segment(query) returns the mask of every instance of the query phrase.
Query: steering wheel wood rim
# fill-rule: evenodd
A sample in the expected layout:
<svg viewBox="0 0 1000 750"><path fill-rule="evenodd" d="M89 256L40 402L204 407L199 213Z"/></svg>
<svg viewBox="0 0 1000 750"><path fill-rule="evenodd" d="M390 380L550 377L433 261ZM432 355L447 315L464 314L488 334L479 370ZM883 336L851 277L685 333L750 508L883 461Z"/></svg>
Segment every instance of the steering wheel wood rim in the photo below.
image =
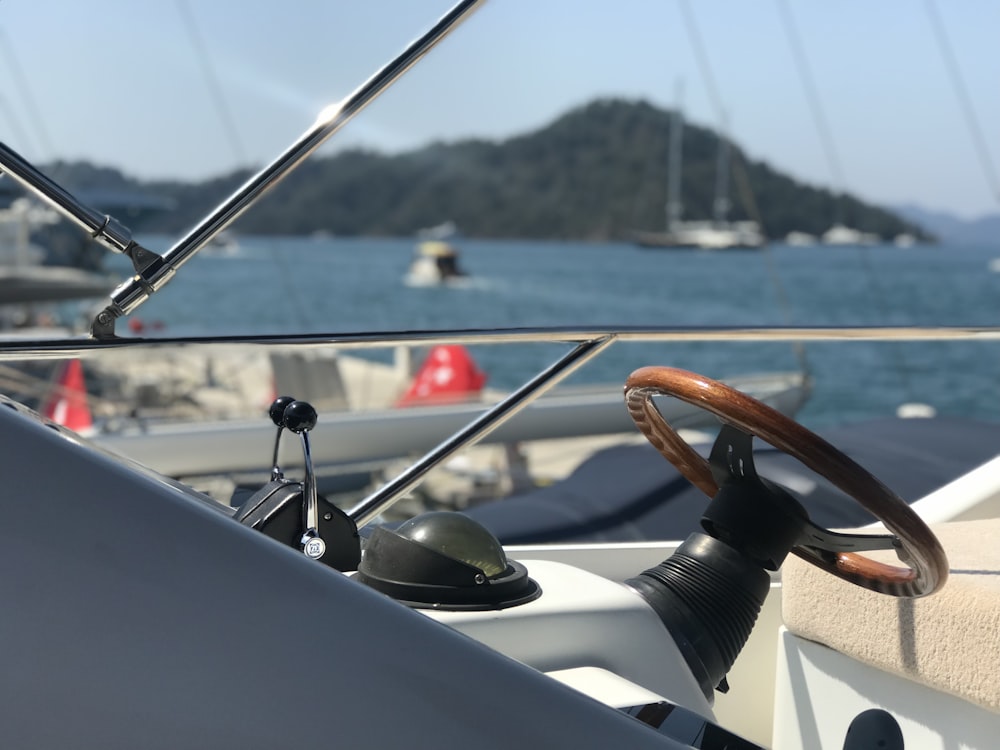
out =
<svg viewBox="0 0 1000 750"><path fill-rule="evenodd" d="M722 421L759 438L791 456L839 488L877 518L901 542L900 556L910 567L890 565L853 552L833 553L802 545L792 548L793 554L837 576L870 590L901 597L922 597L938 591L945 583L948 573L947 557L936 536L907 504L879 480L835 447L790 418L758 400L717 381L696 373L672 367L643 367L628 376L624 390L627 409L634 422L650 443L690 481L711 499L719 489L707 460L691 448L664 419L653 401L654 396L671 396L709 411Z"/></svg>

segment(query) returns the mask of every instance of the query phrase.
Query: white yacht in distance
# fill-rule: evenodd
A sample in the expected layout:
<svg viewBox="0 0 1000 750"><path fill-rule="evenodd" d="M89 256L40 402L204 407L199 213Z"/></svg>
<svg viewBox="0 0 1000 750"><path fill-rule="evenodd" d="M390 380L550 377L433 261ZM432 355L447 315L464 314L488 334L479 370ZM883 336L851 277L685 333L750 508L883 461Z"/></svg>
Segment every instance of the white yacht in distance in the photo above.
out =
<svg viewBox="0 0 1000 750"><path fill-rule="evenodd" d="M804 232L793 230L786 235L785 240L786 244L792 246L812 246L817 244L817 239L814 235Z"/></svg>
<svg viewBox="0 0 1000 750"><path fill-rule="evenodd" d="M635 240L641 247L688 248L708 250L727 249L756 249L761 247L765 241L758 224L752 221L726 222L705 221L678 222L672 225L665 233L636 233Z"/></svg>
<svg viewBox="0 0 1000 750"><path fill-rule="evenodd" d="M0 305L22 305L34 303L48 303L79 299L95 298L108 294L115 284L114 280L102 273L66 265L47 263L47 250L35 234L61 221L55 210L24 198L17 198L5 208L0 208Z"/></svg>
<svg viewBox="0 0 1000 750"><path fill-rule="evenodd" d="M879 236L873 233L868 233L837 223L821 235L821 243L829 245L871 245L878 244L880 240Z"/></svg>
<svg viewBox="0 0 1000 750"><path fill-rule="evenodd" d="M730 143L724 134L719 134L719 147L717 164L713 220L681 221L682 205L680 195L681 177L683 118L679 105L673 113L670 135L668 170L668 181L665 232L633 232L632 238L640 247L653 248L689 248L710 250L727 249L756 249L762 247L766 241L758 222L746 220L733 222L726 218L729 206L728 191L728 180Z"/></svg>

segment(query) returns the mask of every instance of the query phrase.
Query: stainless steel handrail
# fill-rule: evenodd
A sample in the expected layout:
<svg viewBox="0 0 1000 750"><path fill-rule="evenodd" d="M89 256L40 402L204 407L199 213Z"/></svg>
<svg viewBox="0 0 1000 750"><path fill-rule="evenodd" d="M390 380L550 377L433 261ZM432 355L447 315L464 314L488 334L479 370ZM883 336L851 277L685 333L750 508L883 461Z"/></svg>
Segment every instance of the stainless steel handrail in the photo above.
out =
<svg viewBox="0 0 1000 750"><path fill-rule="evenodd" d="M116 319L132 312L170 280L180 266L224 229L399 78L486 1L484 0L460 0L439 21L343 100L322 110L313 125L280 155L245 183L161 256L142 248L132 238L131 232L114 219L87 206L31 165L28 161L0 142L0 166L24 187L51 205L67 218L81 227L109 249L129 255L137 273L112 291L109 305L95 315L90 334L99 339L109 339L115 336Z"/></svg>
<svg viewBox="0 0 1000 750"><path fill-rule="evenodd" d="M373 333L355 332L224 335L93 340L86 337L31 339L9 339L0 341L0 362L7 360L86 358L103 351L136 347L145 348L210 345L214 347L245 346L316 348L336 347L339 351L381 349L403 345L413 346L550 343L571 345L608 337L625 342L669 343L730 341L734 342L923 341L1000 341L1000 326L869 326L695 327L615 326L582 328L553 326L548 327L481 329L427 330Z"/></svg>
<svg viewBox="0 0 1000 750"><path fill-rule="evenodd" d="M138 346L147 347L210 344L217 349L221 344L266 346L333 347L346 349L383 348L400 345L515 343L559 343L576 345L572 350L523 385L509 396L440 443L395 478L364 498L350 513L359 527L369 523L412 488L432 469L462 449L474 444L498 428L582 365L617 341L649 342L726 341L788 342L819 341L1000 341L1000 327L817 327L753 328L679 328L627 327L582 329L553 327L549 328L440 331L414 331L389 334L295 334L264 336L198 337L163 339L118 339L110 341L67 340L44 342L0 342L0 359L23 357L30 353L43 358L80 356L100 350Z"/></svg>
<svg viewBox="0 0 1000 750"><path fill-rule="evenodd" d="M116 288L111 295L111 303L95 317L91 333L98 338L114 336L114 320L132 312L170 279L174 271L301 163L306 158L400 77L486 0L461 0L432 27L342 101L323 109L313 125L279 156L238 189L164 254L165 270L156 272L146 279L133 278Z"/></svg>
<svg viewBox="0 0 1000 750"><path fill-rule="evenodd" d="M119 253L128 253L135 244L128 229L122 226L112 218L83 204L65 189L39 171L25 159L4 143L0 143L0 168L23 187L30 191L51 205L61 214L87 231L96 240L109 249Z"/></svg>
<svg viewBox="0 0 1000 750"><path fill-rule="evenodd" d="M363 499L349 514L358 527L362 527L374 519L406 493L429 471L460 450L475 443L503 424L533 401L613 343L614 337L604 337L582 343L469 424L435 447L396 477Z"/></svg>

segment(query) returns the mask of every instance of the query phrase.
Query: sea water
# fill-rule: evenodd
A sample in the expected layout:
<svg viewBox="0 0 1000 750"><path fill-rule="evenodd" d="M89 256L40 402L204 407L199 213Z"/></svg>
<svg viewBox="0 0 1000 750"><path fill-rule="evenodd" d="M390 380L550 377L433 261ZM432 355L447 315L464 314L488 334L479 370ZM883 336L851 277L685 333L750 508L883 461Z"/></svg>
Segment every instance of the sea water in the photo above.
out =
<svg viewBox="0 0 1000 750"><path fill-rule="evenodd" d="M165 335L186 335L301 332L329 333L555 326L590 327L641 326L701 327L770 326L990 326L1000 324L1000 274L989 269L1000 248L935 246L807 247L772 246L762 251L649 250L622 243L460 240L461 263L470 276L465 284L440 287L409 287L404 281L413 250L412 239L243 237L237 255L193 257L172 281L132 316L141 320L162 323ZM674 365L719 378L744 373L808 368L816 385L800 419L814 426L893 413L904 402L928 403L940 413L1000 420L1000 342L978 341L869 342L618 344L573 376L571 382L620 387L631 370L644 365ZM563 345L470 346L470 350L493 388L514 388L568 349ZM152 250L168 249L168 238L143 238Z"/></svg>

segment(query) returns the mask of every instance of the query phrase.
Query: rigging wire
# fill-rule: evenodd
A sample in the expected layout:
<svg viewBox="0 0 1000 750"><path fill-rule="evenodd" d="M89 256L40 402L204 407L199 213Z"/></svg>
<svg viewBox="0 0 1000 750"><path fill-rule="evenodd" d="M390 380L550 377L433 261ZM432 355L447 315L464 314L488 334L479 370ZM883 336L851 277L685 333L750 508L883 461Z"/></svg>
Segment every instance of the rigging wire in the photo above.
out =
<svg viewBox="0 0 1000 750"><path fill-rule="evenodd" d="M687 0L680 0L680 7L688 35L691 40L699 70L713 107L720 120L720 124L723 129L723 135L728 131L728 123L725 110L718 90L712 70L696 20Z"/></svg>
<svg viewBox="0 0 1000 750"><path fill-rule="evenodd" d="M9 106L6 98L0 95L0 109L10 126L17 141L28 144L29 140L26 130L17 115L13 107Z"/></svg>
<svg viewBox="0 0 1000 750"><path fill-rule="evenodd" d="M28 143L34 142L41 147L38 151L44 159L51 160L55 152L39 110L10 41L0 28L0 46L8 69L24 108L27 112L30 120L30 127L24 128L12 105L8 107L8 102L0 95L0 105L19 142ZM54 163L51 168L53 177L58 178L62 170ZM30 131L32 137L27 136Z"/></svg>
<svg viewBox="0 0 1000 750"><path fill-rule="evenodd" d="M975 150L986 180L996 201L1000 204L1000 184L992 157L980 126L979 120L953 48L934 0L925 0L924 6L958 101Z"/></svg>
<svg viewBox="0 0 1000 750"><path fill-rule="evenodd" d="M237 157L238 167L249 167L246 150L217 76L195 18L186 0L176 0L178 10L189 36L197 57L212 100L231 147Z"/></svg>
<svg viewBox="0 0 1000 750"><path fill-rule="evenodd" d="M195 51L212 100L237 161L237 168L249 168L250 161L234 117L222 87L210 54L205 44L196 18L186 0L175 0L178 10ZM306 326L307 317L301 297L291 276L290 263L280 257L273 241L268 241L264 248L273 261L281 283L287 292L285 296L300 327Z"/></svg>
<svg viewBox="0 0 1000 750"><path fill-rule="evenodd" d="M29 144L28 132L24 127L13 106L9 105L7 99L0 93L0 110L10 125L10 129L14 132L14 136L19 142ZM5 55L8 59L8 67L10 67L10 56L8 50L8 44L5 34L0 29L0 47L4 47ZM14 76L14 71L11 67L11 75Z"/></svg>
<svg viewBox="0 0 1000 750"><path fill-rule="evenodd" d="M958 100L977 155L995 200L1000 204L1000 184L988 146L981 129L978 118L959 66L957 59L934 0L925 0L925 8L935 37Z"/></svg>
<svg viewBox="0 0 1000 750"><path fill-rule="evenodd" d="M720 123L719 137L729 140L729 118L719 93L701 34L694 15L687 0L678 0L686 29L693 46L697 65L711 102ZM736 158L730 162L741 202L749 218L756 222L766 237L767 231L750 183L743 155L741 149L735 149ZM783 283L776 267L769 246L766 242L762 251L782 316L790 325L792 320L791 305ZM808 375L811 371L803 342L792 342L792 349L802 371Z"/></svg>
<svg viewBox="0 0 1000 750"><path fill-rule="evenodd" d="M667 198L665 205L665 214L666 228L669 232L681 220L683 209L681 198L682 175L681 170L683 147L683 131L684 127L682 110L683 94L683 80L678 80L676 87L674 111L671 115L671 124L667 149L667 171L668 175Z"/></svg>
<svg viewBox="0 0 1000 750"><path fill-rule="evenodd" d="M791 49L794 62L812 115L835 183L834 224L842 224L844 220L842 202L846 184L841 161L819 96L812 75L810 66L799 36L791 10L788 6L787 0L777 0L783 27Z"/></svg>
<svg viewBox="0 0 1000 750"><path fill-rule="evenodd" d="M834 225L842 224L844 220L842 204L847 191L847 186L837 148L812 76L809 62L790 8L785 0L776 0L783 26L796 69L826 156L831 173L836 183L834 210ZM886 296L881 289L867 249L861 246L859 255L871 298L883 320L888 320L889 312L885 303ZM890 343L888 349L890 360L900 379L902 390L908 402L916 401L908 365L900 348Z"/></svg>
<svg viewBox="0 0 1000 750"><path fill-rule="evenodd" d="M10 72L16 88L30 119L30 125L33 133L42 147L43 153L49 156L55 153L43 119L40 114L12 46L5 33L0 29L0 47L3 51L7 66Z"/></svg>

